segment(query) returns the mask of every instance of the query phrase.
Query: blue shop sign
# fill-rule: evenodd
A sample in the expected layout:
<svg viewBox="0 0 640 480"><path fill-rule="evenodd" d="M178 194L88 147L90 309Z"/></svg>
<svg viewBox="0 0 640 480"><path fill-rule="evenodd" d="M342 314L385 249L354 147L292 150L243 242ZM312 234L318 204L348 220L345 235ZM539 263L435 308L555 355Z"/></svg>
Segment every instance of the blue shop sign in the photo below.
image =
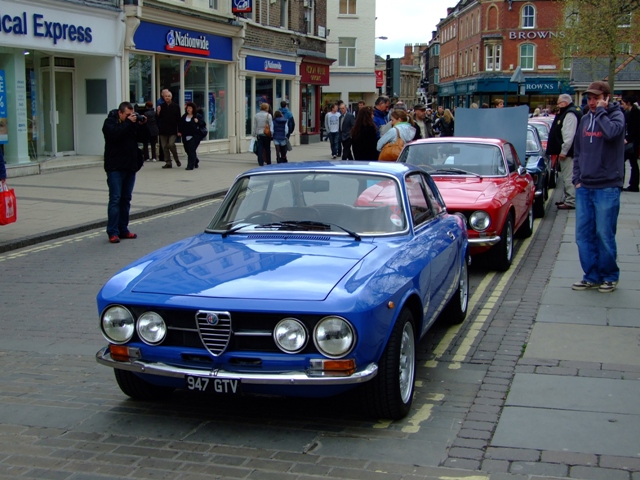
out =
<svg viewBox="0 0 640 480"><path fill-rule="evenodd" d="M527 94L550 94L561 93L561 84L558 80L548 79L536 79L532 80L526 80L525 86L525 90Z"/></svg>
<svg viewBox="0 0 640 480"><path fill-rule="evenodd" d="M232 38L224 37L163 25L142 21L134 34L134 41L137 50L144 50L165 53L172 53L180 55L187 55L196 57L229 61L233 61L232 50Z"/></svg>
<svg viewBox="0 0 640 480"><path fill-rule="evenodd" d="M245 62L246 70L268 73L273 73L291 75L296 75L296 62L286 61L254 56L248 55Z"/></svg>

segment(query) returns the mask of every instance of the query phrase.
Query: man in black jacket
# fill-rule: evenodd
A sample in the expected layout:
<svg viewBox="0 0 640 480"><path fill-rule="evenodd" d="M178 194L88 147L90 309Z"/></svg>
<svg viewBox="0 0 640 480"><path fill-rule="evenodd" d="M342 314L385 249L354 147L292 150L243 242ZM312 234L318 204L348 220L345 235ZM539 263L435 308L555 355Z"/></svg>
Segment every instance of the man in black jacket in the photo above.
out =
<svg viewBox="0 0 640 480"><path fill-rule="evenodd" d="M109 193L107 235L110 243L119 243L121 239L134 239L138 236L128 230L130 205L134 186L136 173L141 165L141 153L138 148L137 141L139 122L139 117L134 111L133 105L128 102L122 102L117 110L112 110L104 122L102 130L105 139L104 166L107 176L107 181Z"/></svg>
<svg viewBox="0 0 640 480"><path fill-rule="evenodd" d="M162 91L163 102L158 109L159 131L160 142L164 157L165 163L161 168L172 168L172 165L171 154L177 166L181 167L175 143L177 138L178 128L182 115L180 108L177 104L172 102L172 93L167 89Z"/></svg>
<svg viewBox="0 0 640 480"><path fill-rule="evenodd" d="M355 123L355 118L353 114L348 111L344 102L339 103L339 108L341 115L339 121L339 130L342 147L342 153L341 160L353 160L353 157L351 147L352 144L351 131Z"/></svg>
<svg viewBox="0 0 640 480"><path fill-rule="evenodd" d="M624 191L631 192L640 192L640 177L638 165L638 156L640 149L640 110L635 104L635 97L629 96L623 96L621 104L624 111L626 124L625 139L625 160L629 161L631 169L629 183L628 187L623 188Z"/></svg>
<svg viewBox="0 0 640 480"><path fill-rule="evenodd" d="M546 152L549 155L557 155L564 189L563 199L556 204L558 209L565 210L571 210L575 209L575 188L572 182L573 168L573 159L574 149L573 144L576 130L582 116L581 109L575 106L570 95L566 94L561 94L558 98L557 105L559 108L559 112L554 119L549 135Z"/></svg>

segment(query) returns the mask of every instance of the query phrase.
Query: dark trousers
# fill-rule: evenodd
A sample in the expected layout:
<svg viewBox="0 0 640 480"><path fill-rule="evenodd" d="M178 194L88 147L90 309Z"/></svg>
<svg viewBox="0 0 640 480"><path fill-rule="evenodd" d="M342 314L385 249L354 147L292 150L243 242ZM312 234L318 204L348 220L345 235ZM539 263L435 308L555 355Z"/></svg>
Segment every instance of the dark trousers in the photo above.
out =
<svg viewBox="0 0 640 480"><path fill-rule="evenodd" d="M629 161L631 170L628 188L633 191L638 191L640 186L640 175L638 163L638 156L635 147L631 147L633 148L625 149L625 159Z"/></svg>
<svg viewBox="0 0 640 480"><path fill-rule="evenodd" d="M353 139L350 138L342 140L342 154L341 159L344 160L351 160L355 159L353 157L351 148L352 144L352 140Z"/></svg>
<svg viewBox="0 0 640 480"><path fill-rule="evenodd" d="M184 140L183 144L185 152L188 158L187 169L191 170L195 168L198 168L199 160L197 156L197 149L199 145L200 141L194 137L189 140Z"/></svg>
<svg viewBox="0 0 640 480"><path fill-rule="evenodd" d="M158 139L158 136L150 136L148 142L143 142L143 151L145 160L153 159L157 159L156 151L156 147ZM151 156L149 155L151 150ZM149 147L151 147L150 149L149 151ZM162 149L161 152L162 154Z"/></svg>
<svg viewBox="0 0 640 480"><path fill-rule="evenodd" d="M274 143L277 159L277 163L286 163L288 162L287 157L288 150L287 149L287 145L279 145Z"/></svg>
<svg viewBox="0 0 640 480"><path fill-rule="evenodd" d="M269 165L271 164L271 139L265 135L257 135L257 150L258 162L261 167L266 164Z"/></svg>
<svg viewBox="0 0 640 480"><path fill-rule="evenodd" d="M109 190L107 233L109 237L113 236L124 235L130 231L128 229L130 206L136 176L136 172L116 171L107 172L107 182Z"/></svg>

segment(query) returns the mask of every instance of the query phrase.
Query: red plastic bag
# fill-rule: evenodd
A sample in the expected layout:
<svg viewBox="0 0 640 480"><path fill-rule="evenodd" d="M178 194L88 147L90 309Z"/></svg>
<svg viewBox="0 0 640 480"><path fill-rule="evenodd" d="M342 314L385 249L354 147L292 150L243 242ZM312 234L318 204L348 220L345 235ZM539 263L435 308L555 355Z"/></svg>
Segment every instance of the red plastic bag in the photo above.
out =
<svg viewBox="0 0 640 480"><path fill-rule="evenodd" d="M13 189L9 189L5 183L0 188L0 225L6 225L17 221L17 210L16 197Z"/></svg>

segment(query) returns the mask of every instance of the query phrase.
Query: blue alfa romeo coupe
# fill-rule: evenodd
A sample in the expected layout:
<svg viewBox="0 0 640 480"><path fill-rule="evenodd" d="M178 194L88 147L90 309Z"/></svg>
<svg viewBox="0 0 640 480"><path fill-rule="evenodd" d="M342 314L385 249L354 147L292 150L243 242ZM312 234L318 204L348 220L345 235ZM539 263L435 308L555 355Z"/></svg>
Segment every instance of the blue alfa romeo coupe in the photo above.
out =
<svg viewBox="0 0 640 480"><path fill-rule="evenodd" d="M100 328L109 345L97 352L97 362L113 368L118 385L132 399L155 400L171 395L174 389L226 395L262 394L316 397L333 395L358 387L364 403L372 417L400 419L411 409L416 367L416 345L439 315L452 324L463 322L468 303L468 236L464 217L448 213L436 185L427 173L408 164L373 162L307 162L276 165L250 170L237 178L208 227L202 233L160 249L127 266L106 283L97 296Z"/></svg>

